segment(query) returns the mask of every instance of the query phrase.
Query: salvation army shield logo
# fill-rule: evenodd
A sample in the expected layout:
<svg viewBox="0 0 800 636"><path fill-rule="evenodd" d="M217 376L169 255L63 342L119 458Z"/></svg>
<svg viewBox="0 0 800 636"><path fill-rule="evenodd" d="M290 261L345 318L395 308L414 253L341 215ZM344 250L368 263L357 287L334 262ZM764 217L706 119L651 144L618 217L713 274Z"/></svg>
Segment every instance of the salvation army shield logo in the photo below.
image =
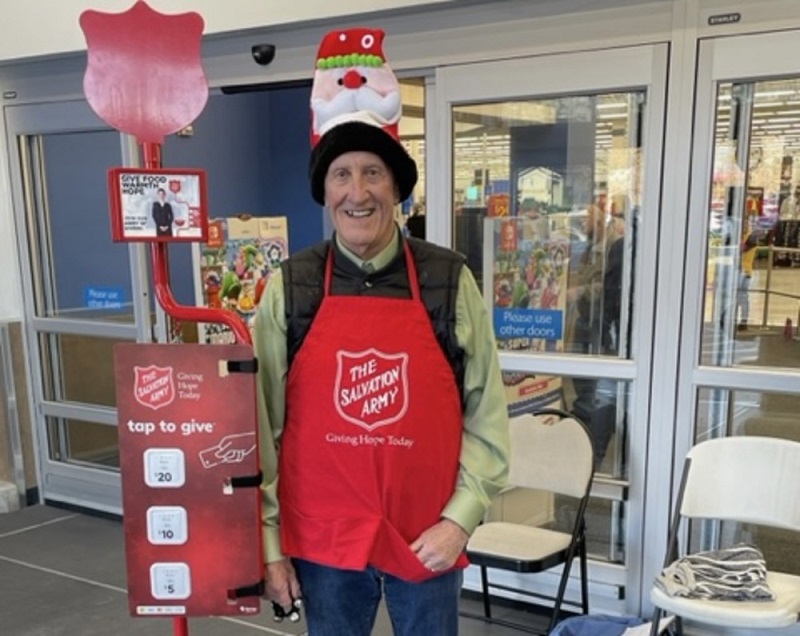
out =
<svg viewBox="0 0 800 636"><path fill-rule="evenodd" d="M334 394L334 404L339 415L345 420L370 431L382 426L391 424L401 419L408 410L408 380L407 376L408 360L408 353L388 354L372 348L365 351L357 352L337 351L337 367Z"/></svg>
<svg viewBox="0 0 800 636"><path fill-rule="evenodd" d="M153 365L146 367L135 366L134 397L141 405L156 410L171 404L175 397L175 387L173 377L173 367L167 367L163 368Z"/></svg>
<svg viewBox="0 0 800 636"><path fill-rule="evenodd" d="M91 107L105 122L123 132L134 135L140 143L163 143L164 137L192 123L204 109L209 95L208 81L202 65L201 46L204 23L202 16L195 12L168 15L155 11L144 0L139 0L123 13L108 13L92 10L83 11L79 21L86 40L88 56L84 82L84 92Z"/></svg>

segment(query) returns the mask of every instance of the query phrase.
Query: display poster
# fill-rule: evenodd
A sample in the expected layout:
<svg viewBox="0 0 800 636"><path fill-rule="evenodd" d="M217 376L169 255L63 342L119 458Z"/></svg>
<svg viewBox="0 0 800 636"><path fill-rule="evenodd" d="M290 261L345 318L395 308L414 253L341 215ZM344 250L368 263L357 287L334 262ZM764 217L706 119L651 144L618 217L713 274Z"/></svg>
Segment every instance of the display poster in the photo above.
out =
<svg viewBox="0 0 800 636"><path fill-rule="evenodd" d="M209 224L208 241L195 247L196 275L195 288L198 305L235 311L252 331L257 305L271 275L289 255L287 217L260 217L244 216L212 220ZM234 334L227 326L220 324L200 324L198 337L200 342L217 344L234 342Z"/></svg>
<svg viewBox="0 0 800 636"><path fill-rule="evenodd" d="M564 351L566 290L569 243L565 236L551 234L546 231L547 226L538 219L523 217L501 217L485 219L484 295L490 307L498 349L502 351L549 352L560 352ZM503 373L510 413L514 415L548 406L561 406L561 378L513 373Z"/></svg>
<svg viewBox="0 0 800 636"><path fill-rule="evenodd" d="M112 223L112 237L115 242L146 241L187 242L205 241L207 236L207 201L205 172L201 170L114 168L108 173Z"/></svg>
<svg viewBox="0 0 800 636"><path fill-rule="evenodd" d="M764 188L751 186L748 186L746 193L746 205L745 203L746 214L745 218L763 216L764 212Z"/></svg>
<svg viewBox="0 0 800 636"><path fill-rule="evenodd" d="M510 200L509 195L504 193L500 193L498 194L489 195L487 203L487 216L492 217L509 217Z"/></svg>
<svg viewBox="0 0 800 636"><path fill-rule="evenodd" d="M115 346L115 370L129 606L132 616L172 616L253 615L260 610L260 583L263 577L255 387L255 362L251 347L242 345L218 346L122 343Z"/></svg>
<svg viewBox="0 0 800 636"><path fill-rule="evenodd" d="M500 349L534 351L563 351L567 273L569 242L561 236L540 236L538 230L542 225L535 220L522 217L487 219L491 231L486 234L486 240L491 242L488 264L491 270L484 278L485 294L491 305L495 335Z"/></svg>

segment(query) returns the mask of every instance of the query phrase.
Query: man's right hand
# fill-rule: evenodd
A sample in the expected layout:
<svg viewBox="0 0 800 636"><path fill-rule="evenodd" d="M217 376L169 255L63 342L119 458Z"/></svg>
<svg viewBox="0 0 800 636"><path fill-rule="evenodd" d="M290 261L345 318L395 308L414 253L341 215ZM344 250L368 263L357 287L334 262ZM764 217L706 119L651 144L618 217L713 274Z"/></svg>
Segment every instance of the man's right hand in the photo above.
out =
<svg viewBox="0 0 800 636"><path fill-rule="evenodd" d="M294 600L301 598L301 592L300 585L293 567L289 559L284 559L267 564L265 576L265 595L267 599L280 605L288 613L292 609Z"/></svg>

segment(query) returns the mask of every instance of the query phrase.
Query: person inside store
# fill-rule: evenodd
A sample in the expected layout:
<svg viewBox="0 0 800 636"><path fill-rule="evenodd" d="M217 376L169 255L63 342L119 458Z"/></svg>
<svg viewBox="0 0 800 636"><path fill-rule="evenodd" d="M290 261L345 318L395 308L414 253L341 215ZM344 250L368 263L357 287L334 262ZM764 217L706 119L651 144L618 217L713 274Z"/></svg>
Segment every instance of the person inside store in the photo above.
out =
<svg viewBox="0 0 800 636"><path fill-rule="evenodd" d="M608 214L599 204L588 205L583 228L586 241L574 251L578 254L575 261L570 263L568 283L566 321L568 326L565 347L568 352L593 355L618 355L619 351L622 296L625 215L630 206L619 197ZM596 467L600 469L616 427L617 411L616 382L604 379L576 377L572 379L574 398L569 410L587 425L593 437Z"/></svg>
<svg viewBox="0 0 800 636"><path fill-rule="evenodd" d="M270 279L256 313L254 338L259 364L259 410L262 458L266 597L287 612L300 597L310 636L370 635L381 598L385 599L395 635L456 635L466 543L494 496L505 486L508 468L508 413L494 337L481 294L461 255L431 243L404 236L394 219L395 206L410 196L417 181L417 168L391 128L369 111L359 111L320 128L315 116L309 170L311 197L326 209L335 231L332 237L287 259ZM379 59L384 91L390 72L380 49L360 50L364 45L382 43L382 31L355 29L332 33L321 45L319 59L367 53ZM329 68L318 63L314 85ZM368 75L352 86L370 85Z"/></svg>
<svg viewBox="0 0 800 636"><path fill-rule="evenodd" d="M519 207L519 215L526 219L533 231L534 238L540 240L547 240L549 237L549 222L547 216L540 211L538 202L534 198L528 197L522 200Z"/></svg>
<svg viewBox="0 0 800 636"><path fill-rule="evenodd" d="M779 220L782 221L796 220L800 219L800 187L795 187L789 195L781 203L779 209Z"/></svg>
<svg viewBox="0 0 800 636"><path fill-rule="evenodd" d="M412 207L411 213L406 221L406 227L410 236L424 240L426 237L426 222L424 206L420 203L415 203Z"/></svg>
<svg viewBox="0 0 800 636"><path fill-rule="evenodd" d="M151 214L156 227L156 236L172 236L173 233L172 228L174 216L171 204L166 201L166 191L162 188L157 189L157 200L153 202Z"/></svg>
<svg viewBox="0 0 800 636"><path fill-rule="evenodd" d="M749 299L749 291L759 242L758 238L759 233L753 229L754 219L746 218L744 224L740 249L740 267L737 292L737 310L738 316L737 331L744 331L748 329L750 304Z"/></svg>

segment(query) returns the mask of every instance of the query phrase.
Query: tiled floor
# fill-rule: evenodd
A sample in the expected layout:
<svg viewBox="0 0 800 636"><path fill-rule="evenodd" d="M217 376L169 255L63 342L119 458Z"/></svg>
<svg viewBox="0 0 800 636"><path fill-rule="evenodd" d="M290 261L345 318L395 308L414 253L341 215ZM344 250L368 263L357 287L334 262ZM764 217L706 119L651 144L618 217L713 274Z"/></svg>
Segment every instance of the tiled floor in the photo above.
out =
<svg viewBox="0 0 800 636"><path fill-rule="evenodd" d="M118 521L90 516L47 506L33 506L14 513L0 514L0 635L5 636L85 636L170 635L174 633L172 620L167 618L131 618L128 613L122 524ZM297 635L305 633L303 624L275 624L267 609L254 618L189 619L189 636L246 636L250 634ZM508 636L519 632L463 617L460 628L461 636ZM536 617L509 609L497 609L499 616L509 615L535 625ZM387 618L381 611L374 633L379 636L392 634ZM465 610L479 612L479 604L470 600L463 600Z"/></svg>

